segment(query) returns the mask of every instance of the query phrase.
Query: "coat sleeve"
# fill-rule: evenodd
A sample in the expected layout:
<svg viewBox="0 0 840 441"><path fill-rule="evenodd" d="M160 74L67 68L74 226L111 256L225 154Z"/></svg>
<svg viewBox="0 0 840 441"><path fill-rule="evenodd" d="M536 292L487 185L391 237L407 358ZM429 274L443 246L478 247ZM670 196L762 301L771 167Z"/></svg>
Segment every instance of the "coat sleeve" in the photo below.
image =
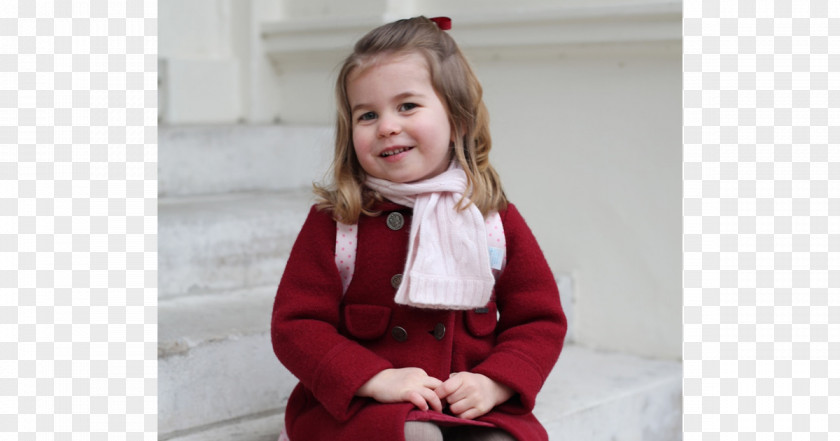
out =
<svg viewBox="0 0 840 441"><path fill-rule="evenodd" d="M499 311L496 346L488 357L474 368L473 372L485 375L512 388L516 393L512 400L520 399L519 405L513 407L524 413L533 410L536 397L560 354L567 329L567 322L560 303L559 293L555 279L533 234L516 208L511 203L506 213L502 214L507 246L507 264L496 285L496 299Z"/></svg>
<svg viewBox="0 0 840 441"><path fill-rule="evenodd" d="M390 363L357 343L341 335L338 331L342 286L334 258L336 225L329 215L312 207L292 250L276 294L271 321L271 335L273 348L277 357L304 385L334 418L340 421L348 420L363 404L364 399L355 397L355 392L376 373L392 367Z"/></svg>

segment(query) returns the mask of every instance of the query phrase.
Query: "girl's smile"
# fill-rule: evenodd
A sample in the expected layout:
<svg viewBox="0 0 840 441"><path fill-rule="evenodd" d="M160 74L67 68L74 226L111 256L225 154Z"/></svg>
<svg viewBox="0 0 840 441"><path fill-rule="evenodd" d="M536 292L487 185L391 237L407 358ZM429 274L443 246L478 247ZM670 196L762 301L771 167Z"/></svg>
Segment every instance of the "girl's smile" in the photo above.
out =
<svg viewBox="0 0 840 441"><path fill-rule="evenodd" d="M347 81L347 94L351 110L353 143L356 155L363 169L371 176L395 182L408 183L432 177L447 170L451 157L452 133L446 106L438 96L431 83L429 71L425 58L417 52L383 56L371 65L351 73Z"/></svg>
<svg viewBox="0 0 840 441"><path fill-rule="evenodd" d="M403 153L410 151L414 147L403 147L400 146L396 147L385 149L380 155L380 156L384 158L390 158L387 160L394 161L398 160L403 157L399 155Z"/></svg>
<svg viewBox="0 0 840 441"><path fill-rule="evenodd" d="M390 156L398 154L407 151L411 149L411 147L395 147L391 149L387 149L380 155L384 157L386 156Z"/></svg>

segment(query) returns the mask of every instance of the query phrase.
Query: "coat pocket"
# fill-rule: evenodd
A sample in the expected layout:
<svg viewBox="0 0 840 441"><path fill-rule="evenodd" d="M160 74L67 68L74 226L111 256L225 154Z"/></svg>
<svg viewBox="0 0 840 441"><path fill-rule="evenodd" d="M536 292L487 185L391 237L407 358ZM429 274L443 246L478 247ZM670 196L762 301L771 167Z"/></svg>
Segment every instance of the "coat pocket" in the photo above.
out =
<svg viewBox="0 0 840 441"><path fill-rule="evenodd" d="M494 332L497 322L497 309L495 301L490 301L486 307L470 310L465 313L466 326L468 330L473 336L480 337L484 337Z"/></svg>
<svg viewBox="0 0 840 441"><path fill-rule="evenodd" d="M345 326L350 335L359 339L368 340L379 338L384 334L389 324L391 313L391 308L379 305L353 304L347 304L344 309L344 318Z"/></svg>

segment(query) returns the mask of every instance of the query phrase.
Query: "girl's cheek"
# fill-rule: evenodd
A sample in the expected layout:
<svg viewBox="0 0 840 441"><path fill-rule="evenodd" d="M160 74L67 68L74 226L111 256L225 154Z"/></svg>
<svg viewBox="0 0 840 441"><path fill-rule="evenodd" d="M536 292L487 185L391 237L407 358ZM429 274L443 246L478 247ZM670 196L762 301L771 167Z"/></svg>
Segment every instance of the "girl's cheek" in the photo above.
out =
<svg viewBox="0 0 840 441"><path fill-rule="evenodd" d="M353 145L354 153L355 151L357 158L361 158L366 156L369 149L368 145L364 143L359 143L354 140Z"/></svg>
<svg viewBox="0 0 840 441"><path fill-rule="evenodd" d="M367 130L360 129L356 130L352 133L352 140L354 145L358 148L367 148L370 144L370 136Z"/></svg>

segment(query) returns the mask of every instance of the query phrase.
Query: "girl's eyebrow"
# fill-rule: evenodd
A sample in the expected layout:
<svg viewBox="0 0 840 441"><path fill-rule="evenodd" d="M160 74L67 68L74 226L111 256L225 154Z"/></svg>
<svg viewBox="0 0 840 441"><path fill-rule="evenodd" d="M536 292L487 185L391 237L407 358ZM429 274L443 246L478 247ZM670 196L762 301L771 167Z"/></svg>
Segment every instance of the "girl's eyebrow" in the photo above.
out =
<svg viewBox="0 0 840 441"><path fill-rule="evenodd" d="M399 101L410 98L415 97L420 97L420 98L424 97L424 94L412 91L409 90L396 95L391 99L394 101ZM359 103L355 105L351 108L351 114L356 112L360 108L368 108L372 105L362 102L364 103Z"/></svg>

